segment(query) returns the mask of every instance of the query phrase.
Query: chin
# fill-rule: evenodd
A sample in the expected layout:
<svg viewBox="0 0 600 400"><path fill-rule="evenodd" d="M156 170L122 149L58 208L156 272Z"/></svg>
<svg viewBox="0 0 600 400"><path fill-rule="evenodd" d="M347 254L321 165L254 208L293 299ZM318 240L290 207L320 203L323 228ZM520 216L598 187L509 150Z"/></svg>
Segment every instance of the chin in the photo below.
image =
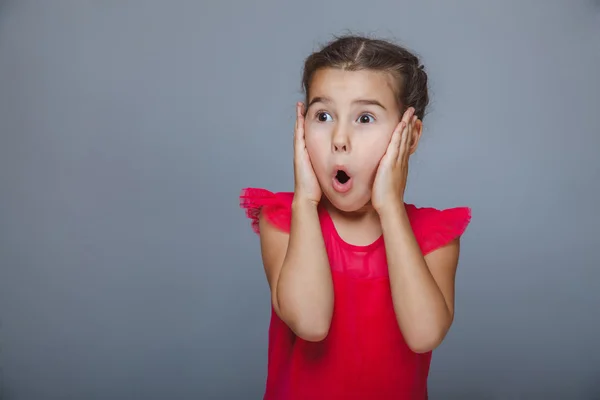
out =
<svg viewBox="0 0 600 400"><path fill-rule="evenodd" d="M365 208L370 202L370 196L357 196L350 193L347 195L342 195L332 190L331 192L326 194L327 199L334 207L340 211L348 213L356 212Z"/></svg>

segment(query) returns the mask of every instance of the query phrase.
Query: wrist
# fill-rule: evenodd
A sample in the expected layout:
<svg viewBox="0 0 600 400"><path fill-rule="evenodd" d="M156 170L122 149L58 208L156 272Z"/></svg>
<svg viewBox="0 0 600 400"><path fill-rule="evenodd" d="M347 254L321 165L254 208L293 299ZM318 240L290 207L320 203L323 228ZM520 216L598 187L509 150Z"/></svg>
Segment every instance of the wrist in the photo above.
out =
<svg viewBox="0 0 600 400"><path fill-rule="evenodd" d="M399 217L407 216L405 205L403 200L401 199L396 201L387 203L377 208L376 210L382 220L395 219Z"/></svg>
<svg viewBox="0 0 600 400"><path fill-rule="evenodd" d="M294 196L291 207L293 211L294 210L298 211L307 210L307 211L316 210L318 206L318 202L308 199L297 196Z"/></svg>
<svg viewBox="0 0 600 400"><path fill-rule="evenodd" d="M375 207L375 211L379 214L387 214L391 213L398 212L398 210L405 210L404 200L401 196L397 198L392 198L382 202L382 204Z"/></svg>

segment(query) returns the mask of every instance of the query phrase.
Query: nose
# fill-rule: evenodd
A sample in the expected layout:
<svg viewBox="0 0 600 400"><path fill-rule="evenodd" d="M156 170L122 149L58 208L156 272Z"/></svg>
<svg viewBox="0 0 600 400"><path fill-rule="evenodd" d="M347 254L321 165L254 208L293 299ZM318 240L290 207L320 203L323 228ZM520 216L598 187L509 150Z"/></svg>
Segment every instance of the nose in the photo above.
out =
<svg viewBox="0 0 600 400"><path fill-rule="evenodd" d="M350 151L350 145L348 135L344 133L340 132L335 132L332 141L332 151L335 153L346 153Z"/></svg>

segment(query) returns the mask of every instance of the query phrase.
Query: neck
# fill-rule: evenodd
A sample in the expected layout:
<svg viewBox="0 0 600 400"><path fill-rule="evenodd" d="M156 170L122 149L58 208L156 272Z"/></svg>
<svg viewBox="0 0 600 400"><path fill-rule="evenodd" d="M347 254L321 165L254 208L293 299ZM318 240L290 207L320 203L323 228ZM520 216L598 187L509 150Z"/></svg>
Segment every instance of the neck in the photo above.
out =
<svg viewBox="0 0 600 400"><path fill-rule="evenodd" d="M339 236L348 243L361 246L367 245L374 242L382 235L381 224L378 214L369 202L359 209L351 212L342 211L338 209L330 203L328 199L323 199L322 205L329 215Z"/></svg>
<svg viewBox="0 0 600 400"><path fill-rule="evenodd" d="M370 201L362 207L356 210L348 212L340 210L337 208L324 196L322 200L322 204L330 215L335 215L345 220L354 221L361 221L373 219L379 219L378 214L373 207Z"/></svg>

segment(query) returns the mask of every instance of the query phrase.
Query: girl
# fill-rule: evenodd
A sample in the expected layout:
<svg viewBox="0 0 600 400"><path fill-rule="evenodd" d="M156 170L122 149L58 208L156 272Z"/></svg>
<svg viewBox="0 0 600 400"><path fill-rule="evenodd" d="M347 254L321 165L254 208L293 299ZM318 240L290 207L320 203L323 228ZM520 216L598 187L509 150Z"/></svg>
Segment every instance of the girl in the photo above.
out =
<svg viewBox="0 0 600 400"><path fill-rule="evenodd" d="M417 148L422 131L422 121L428 101L427 76L417 58L407 50L387 41L351 36L337 39L305 61L303 80L306 104L297 104L294 143L294 167L295 185L293 193L272 193L264 189L250 188L242 190L241 203L259 236L264 268L271 292L272 315L269 333L268 371L265 399L333 400L338 399L426 399L428 374L432 350L440 344L451 326L454 314L454 283L459 254L459 239L470 221L470 209L465 207L441 210L404 203L409 158Z"/></svg>

